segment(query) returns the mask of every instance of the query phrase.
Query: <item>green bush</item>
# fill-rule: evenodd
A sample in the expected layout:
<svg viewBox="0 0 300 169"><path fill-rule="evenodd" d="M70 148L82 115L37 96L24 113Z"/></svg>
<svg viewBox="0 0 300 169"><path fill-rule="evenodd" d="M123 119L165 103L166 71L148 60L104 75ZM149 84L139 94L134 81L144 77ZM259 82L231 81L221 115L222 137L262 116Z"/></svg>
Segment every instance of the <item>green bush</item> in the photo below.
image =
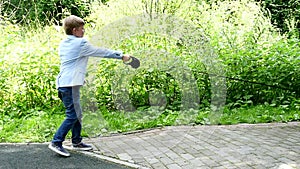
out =
<svg viewBox="0 0 300 169"><path fill-rule="evenodd" d="M233 105L241 106L243 105L251 105L264 104L266 103L278 106L285 105L290 105L295 98L299 98L299 67L299 56L300 50L296 47L300 40L295 39L293 40L282 40L275 43L267 49L263 49L241 50L236 53L230 53L225 62L227 66L226 70L228 78L227 89L228 89L227 102Z"/></svg>
<svg viewBox="0 0 300 169"><path fill-rule="evenodd" d="M54 36L60 34L52 27L45 27L42 29L30 30L8 23L5 25L0 24L1 29L1 33L3 36L2 43L5 48L1 48L0 52L2 56L0 60L1 72L1 90L0 94L1 100L0 112L5 114L20 117L28 114L26 113L32 109L39 110L49 110L53 112L62 110L62 107L58 98L55 83L55 79L59 70L59 59L57 55L57 47L51 45L54 43L57 45L62 37Z"/></svg>
<svg viewBox="0 0 300 169"><path fill-rule="evenodd" d="M299 23L300 15L300 1L298 0L284 0L286 1L280 0L254 0L258 3L257 4L261 6L265 16L270 18L272 23L275 27L279 29L282 34L287 34L290 36L294 36L299 38L300 36L299 31L300 33L300 21ZM211 5L212 5L221 1L222 2L229 2L226 0L205 0ZM228 11L229 13L234 15L230 8ZM239 0L239 2L246 2L243 0ZM200 2L203 0L197 0Z"/></svg>
<svg viewBox="0 0 300 169"><path fill-rule="evenodd" d="M300 33L300 21L299 23L300 17L300 1L298 0L289 0L285 1L279 0L265 0L261 2L265 9L266 9L270 12L271 16L271 20L273 24L277 27L281 29L282 32L291 34L289 35L291 36L295 36L299 38L300 36L299 31Z"/></svg>
<svg viewBox="0 0 300 169"><path fill-rule="evenodd" d="M39 1L33 0L11 0L7 1L4 1L1 6L2 7L1 14L7 17L10 21L25 24L37 24L45 25L50 24L54 22L57 24L61 24L61 20L67 15L71 14L79 16L85 18L90 12L90 0L37 0Z"/></svg>

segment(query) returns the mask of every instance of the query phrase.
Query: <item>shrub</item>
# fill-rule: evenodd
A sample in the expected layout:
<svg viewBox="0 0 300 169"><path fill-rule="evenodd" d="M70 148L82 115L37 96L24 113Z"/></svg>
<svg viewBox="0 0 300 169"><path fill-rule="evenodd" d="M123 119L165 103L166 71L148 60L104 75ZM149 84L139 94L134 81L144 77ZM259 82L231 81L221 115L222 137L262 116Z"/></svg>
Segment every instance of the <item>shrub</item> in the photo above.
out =
<svg viewBox="0 0 300 169"><path fill-rule="evenodd" d="M299 71L299 60L298 56L300 51L296 46L300 41L296 39L294 40L280 40L268 48L264 49L241 50L235 53L230 53L225 62L227 66L226 70L228 78L227 89L228 89L227 102L231 105L241 106L244 105L271 104L274 106L291 105L294 99L300 97L299 92Z"/></svg>
<svg viewBox="0 0 300 169"><path fill-rule="evenodd" d="M79 16L85 18L90 12L90 0L41 0L37 1L33 0L26 0L22 1L16 0L11 0L2 2L2 8L1 15L4 15L9 18L10 21L25 24L37 24L45 25L50 24L54 22L57 24L61 24L60 21L67 15L71 14Z"/></svg>
<svg viewBox="0 0 300 169"><path fill-rule="evenodd" d="M287 34L290 36L300 37L299 33L300 31L300 21L299 23L300 15L300 1L298 0L288 0L284 1L280 0L255 0L264 12L265 16L270 18L271 19L271 23L283 34ZM213 6L217 1L215 0L207 0L205 1L209 4ZM217 0L220 2L228 2L230 1L224 0ZM241 0L238 1L238 3L242 2L246 2L245 1ZM201 2L201 0L197 1Z"/></svg>
<svg viewBox="0 0 300 169"><path fill-rule="evenodd" d="M300 21L299 23L300 17L300 1L298 0L289 0L285 1L279 0L265 0L261 2L265 9L266 9L270 12L271 16L271 20L274 25L279 28L280 28L283 33L287 33L291 36L295 36L299 38L300 36L299 31L300 33Z"/></svg>
<svg viewBox="0 0 300 169"><path fill-rule="evenodd" d="M59 44L60 36L54 36L60 34L52 27L44 27L41 29L28 31L28 29L7 23L4 25L0 24L1 32L3 36L2 43L5 48L1 48L0 52L1 54L0 62L1 68L1 90L0 94L1 100L1 104L0 109L1 113L8 114L12 116L24 116L30 109L42 110L53 110L53 112L62 110L57 95L55 83L55 79L59 70L59 59L57 55L57 48L52 44Z"/></svg>

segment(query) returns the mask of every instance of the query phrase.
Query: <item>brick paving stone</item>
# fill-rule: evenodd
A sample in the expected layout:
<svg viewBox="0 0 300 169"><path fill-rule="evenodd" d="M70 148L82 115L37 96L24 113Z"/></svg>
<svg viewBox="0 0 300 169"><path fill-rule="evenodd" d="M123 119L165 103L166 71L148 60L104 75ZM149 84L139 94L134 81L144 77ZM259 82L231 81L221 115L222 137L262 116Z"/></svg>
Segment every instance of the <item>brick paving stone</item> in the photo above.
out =
<svg viewBox="0 0 300 169"><path fill-rule="evenodd" d="M156 163L150 166L154 169L168 169L166 166L161 163Z"/></svg>
<svg viewBox="0 0 300 169"><path fill-rule="evenodd" d="M161 146L157 148L159 151L159 152L166 153L170 151L170 148L166 147L161 147Z"/></svg>
<svg viewBox="0 0 300 169"><path fill-rule="evenodd" d="M205 163L206 161L210 161L211 159L209 157L205 156L201 156L197 158L199 159L199 160Z"/></svg>
<svg viewBox="0 0 300 169"><path fill-rule="evenodd" d="M220 166L229 166L233 165L231 162L227 161L221 161L220 164Z"/></svg>
<svg viewBox="0 0 300 169"><path fill-rule="evenodd" d="M175 159L181 157L179 155L172 151L169 151L165 153L170 159Z"/></svg>
<svg viewBox="0 0 300 169"><path fill-rule="evenodd" d="M112 152L106 152L101 155L104 155L110 157L119 158L116 156L118 155Z"/></svg>
<svg viewBox="0 0 300 169"><path fill-rule="evenodd" d="M174 161L174 162L180 166L183 166L188 164L190 162L182 158L176 158L172 160Z"/></svg>
<svg viewBox="0 0 300 169"><path fill-rule="evenodd" d="M200 159L196 158L191 160L190 159L190 163L197 167L198 169L200 166L204 166L205 165Z"/></svg>
<svg viewBox="0 0 300 169"><path fill-rule="evenodd" d="M224 169L224 166L218 166L217 167L213 167L210 169Z"/></svg>
<svg viewBox="0 0 300 169"><path fill-rule="evenodd" d="M167 168L172 169L182 169L179 165L175 164L170 164L166 166Z"/></svg>
<svg viewBox="0 0 300 169"><path fill-rule="evenodd" d="M184 168L185 169L196 169L198 167L193 165L193 164L187 164L183 166L182 167L181 165L182 169ZM201 168L202 168L202 167L201 166ZM171 168L170 167L170 169L171 169Z"/></svg>
<svg viewBox="0 0 300 169"><path fill-rule="evenodd" d="M142 163L146 160L145 159L143 156L139 155L132 154L134 155L130 155L132 156L132 160L137 163Z"/></svg>
<svg viewBox="0 0 300 169"><path fill-rule="evenodd" d="M186 151L180 147L177 146L177 147L172 148L172 150L178 154L182 154L187 152Z"/></svg>
<svg viewBox="0 0 300 169"><path fill-rule="evenodd" d="M202 163L206 164L208 166L212 167L216 167L220 165L220 164L212 159L208 160L207 160Z"/></svg>
<svg viewBox="0 0 300 169"><path fill-rule="evenodd" d="M150 152L147 150L143 150L139 151L141 155L143 155L145 157L149 157L153 156L152 152Z"/></svg>
<svg viewBox="0 0 300 169"><path fill-rule="evenodd" d="M149 158L145 158L148 163L151 164L155 164L160 162L161 161L154 157L147 157Z"/></svg>
<svg viewBox="0 0 300 169"><path fill-rule="evenodd" d="M117 154L118 158L121 160L127 161L131 161L132 159L132 158L129 154L125 153L120 153L122 154Z"/></svg>
<svg viewBox="0 0 300 169"><path fill-rule="evenodd" d="M144 147L145 149L151 152L158 152L158 151L157 147L151 146L148 146Z"/></svg>
<svg viewBox="0 0 300 169"><path fill-rule="evenodd" d="M191 160L195 158L195 157L190 154L188 154L184 153L184 154L179 155L186 160L190 161Z"/></svg>
<svg viewBox="0 0 300 169"><path fill-rule="evenodd" d="M239 163L235 163L235 167L236 166L239 168L244 168L242 169L247 168L248 168L248 164L245 162L241 162Z"/></svg>
<svg viewBox="0 0 300 169"><path fill-rule="evenodd" d="M162 157L159 159L160 163L161 161L163 165L164 164L166 166L170 164L173 164L175 162L173 160L167 157Z"/></svg>

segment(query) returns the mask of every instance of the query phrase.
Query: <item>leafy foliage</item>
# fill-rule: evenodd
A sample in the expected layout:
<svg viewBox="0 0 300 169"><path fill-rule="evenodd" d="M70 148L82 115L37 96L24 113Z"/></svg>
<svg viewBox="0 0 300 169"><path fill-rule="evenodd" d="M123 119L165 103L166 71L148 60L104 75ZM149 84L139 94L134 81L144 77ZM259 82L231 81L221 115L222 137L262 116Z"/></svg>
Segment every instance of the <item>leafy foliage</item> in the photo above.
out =
<svg viewBox="0 0 300 169"><path fill-rule="evenodd" d="M270 11L271 16L271 20L274 25L282 30L282 32L291 34L289 35L291 36L295 36L299 38L300 36L299 31L300 33L300 21L299 23L300 17L300 1L298 0L289 0L285 1L279 0L265 0L262 2L264 7L265 8Z"/></svg>
<svg viewBox="0 0 300 169"><path fill-rule="evenodd" d="M58 99L55 85L55 79L59 69L59 65L56 48L49 45L53 43L59 43L60 38L57 36L48 36L57 31L53 28L49 28L43 30L48 35L41 38L41 34L34 32L26 32L27 30L20 27L9 24L5 25L0 25L2 34L4 38L2 40L4 47L0 51L3 56L0 61L2 75L1 76L1 105L0 112L12 116L21 117L26 115L27 111L32 109L39 110L52 109L53 111L62 109L62 108ZM36 30L38 32L42 30Z"/></svg>
<svg viewBox="0 0 300 169"><path fill-rule="evenodd" d="M299 31L300 33L300 21L299 23L300 15L300 1L298 0L255 0L255 2L262 7L263 12L264 10L264 15L270 17L271 21L272 24L277 28L284 34L288 34L290 36L294 36L299 38L300 36ZM213 6L213 4L220 2L229 2L226 0L206 0L209 4ZM239 0L239 4L240 3L246 2L243 0ZM234 15L230 9L229 9L228 13L229 12ZM203 0L197 0L200 2Z"/></svg>
<svg viewBox="0 0 300 169"><path fill-rule="evenodd" d="M1 4L2 8L1 15L8 17L10 21L14 21L19 23L28 24L36 24L37 22L42 25L49 24L53 22L53 20L57 24L61 24L60 22L66 15L71 14L76 15L82 17L86 17L90 12L90 0L87 1L85 0L37 0L39 1L33 0L26 0L22 1L16 0L8 0L10 1L5 1Z"/></svg>
<svg viewBox="0 0 300 169"><path fill-rule="evenodd" d="M299 61L298 57L300 50L295 46L300 42L291 40L286 41L282 40L265 49L245 50L241 50L234 54L230 53L225 62L227 65L227 76L231 78L228 79L228 89L227 102L233 105L240 105L244 102L253 105L268 103L278 105L276 106L285 105L291 103L294 98L299 98L299 84L296 82L299 81Z"/></svg>

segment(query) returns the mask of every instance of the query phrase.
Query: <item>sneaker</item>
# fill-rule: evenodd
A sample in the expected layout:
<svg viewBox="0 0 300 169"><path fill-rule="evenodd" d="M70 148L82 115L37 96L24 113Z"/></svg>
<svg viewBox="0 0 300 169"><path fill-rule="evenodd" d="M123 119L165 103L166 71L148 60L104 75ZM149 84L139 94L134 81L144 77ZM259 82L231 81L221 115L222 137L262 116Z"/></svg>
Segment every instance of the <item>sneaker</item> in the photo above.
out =
<svg viewBox="0 0 300 169"><path fill-rule="evenodd" d="M48 148L57 153L63 156L68 157L70 156L70 153L64 149L62 145L58 145L54 143L50 143L48 147Z"/></svg>
<svg viewBox="0 0 300 169"><path fill-rule="evenodd" d="M93 149L91 145L87 145L87 144L81 142L81 143L76 144L72 144L72 145L73 150L78 150L85 151L92 150Z"/></svg>

